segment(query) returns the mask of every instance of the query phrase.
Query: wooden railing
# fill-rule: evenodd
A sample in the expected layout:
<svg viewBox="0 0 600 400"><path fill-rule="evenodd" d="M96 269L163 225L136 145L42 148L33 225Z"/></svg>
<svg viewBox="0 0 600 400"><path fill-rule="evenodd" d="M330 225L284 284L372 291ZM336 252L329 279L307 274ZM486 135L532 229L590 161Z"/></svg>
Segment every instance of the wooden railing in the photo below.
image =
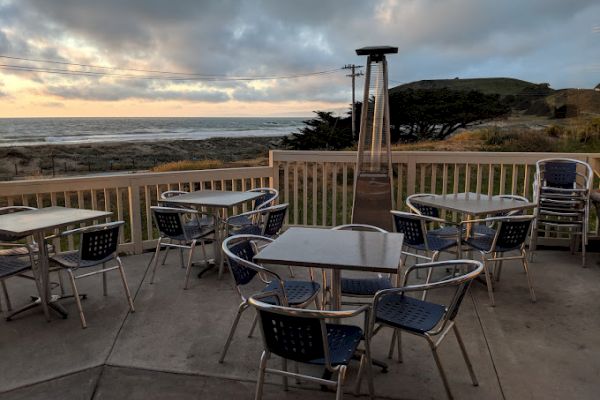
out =
<svg viewBox="0 0 600 400"><path fill-rule="evenodd" d="M159 194L166 190L199 190L203 189L242 190L264 186L276 187L280 192L280 202L289 202L288 225L331 226L350 222L353 196L353 180L356 157L354 152L278 151L270 152L270 166L160 173L128 173L62 178L0 182L0 205L26 205L41 207L54 205L112 211L113 219L126 220L126 225L121 246L123 251L137 253L154 246L157 235L152 223L150 206L156 204ZM535 161L543 158L564 157L580 159L591 163L597 172L594 187L600 187L598 177L600 154L448 152L393 152L393 160L395 208L403 209L406 196L417 192L444 193L467 191L488 194L519 194L530 198ZM66 243L53 243L61 249L73 249L76 244L71 237ZM593 212L591 226L593 235L598 236L598 220ZM230 212L246 211L244 206ZM461 218L449 214L449 218Z"/></svg>
<svg viewBox="0 0 600 400"><path fill-rule="evenodd" d="M595 167L595 178L594 187L600 187L598 178L600 153L522 153L492 152L392 152L394 202L397 209L405 209L405 200L408 195L416 193L433 193L442 194L468 191L492 195L503 194L517 194L530 198L536 162L541 159L562 157L583 160ZM332 226L350 222L353 197L353 180L356 157L356 152L272 151L269 161L274 170L274 184L281 192L280 201L290 203L288 223L294 225L309 225ZM592 233L598 236L598 226L596 212L592 211ZM456 220L461 217L453 214L452 219Z"/></svg>

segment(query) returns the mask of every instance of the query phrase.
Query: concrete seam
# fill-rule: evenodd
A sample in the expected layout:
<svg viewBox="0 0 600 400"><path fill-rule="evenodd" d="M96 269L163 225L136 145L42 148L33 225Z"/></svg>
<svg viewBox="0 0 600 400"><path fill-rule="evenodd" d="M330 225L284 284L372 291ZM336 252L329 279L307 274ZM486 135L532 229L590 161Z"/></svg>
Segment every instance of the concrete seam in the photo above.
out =
<svg viewBox="0 0 600 400"><path fill-rule="evenodd" d="M472 287L470 290L470 295L474 308L477 319L481 328L482 333L490 358L499 387L502 399L506 400L506 398L502 385L500 378L498 369L495 363L492 353L491 347L488 339L486 335L482 320L474 297L472 293Z"/></svg>

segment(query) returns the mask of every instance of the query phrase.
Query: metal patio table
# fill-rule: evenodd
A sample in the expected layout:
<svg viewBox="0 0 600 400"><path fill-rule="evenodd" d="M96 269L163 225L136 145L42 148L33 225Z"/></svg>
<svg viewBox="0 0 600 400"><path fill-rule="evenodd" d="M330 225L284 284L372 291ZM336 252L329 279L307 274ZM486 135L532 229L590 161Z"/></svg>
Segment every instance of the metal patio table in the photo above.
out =
<svg viewBox="0 0 600 400"><path fill-rule="evenodd" d="M111 212L53 206L44 208L2 215L0 217L0 233L18 236L24 236L33 235L38 245L38 263L33 263L32 268L39 294L39 302L47 319L50 320L49 309L53 309L64 317L68 315L67 311L57 302L61 297L57 295L52 295L49 286L49 264L48 251L45 239L45 232L64 227L93 220L112 215Z"/></svg>
<svg viewBox="0 0 600 400"><path fill-rule="evenodd" d="M213 215L217 224L215 231L215 241L214 245L215 265L219 265L219 280L223 271L223 258L221 252L221 246L223 239L223 228L221 222L225 220L228 216L228 210L233 207L252 200L262 196L264 194L259 192L235 191L205 190L201 190L168 198L168 203L174 203L193 208L206 207ZM198 276L201 276L209 267L200 272Z"/></svg>
<svg viewBox="0 0 600 400"><path fill-rule="evenodd" d="M327 229L291 227L279 237L260 251L253 259L260 263L267 264L332 269L332 310L341 310L341 270L389 273L397 273L401 257L403 234L359 231L331 230Z"/></svg>
<svg viewBox="0 0 600 400"><path fill-rule="evenodd" d="M434 195L419 197L412 200L413 202L436 208L458 212L470 216L505 213L511 211L528 209L536 207L535 203L521 201L513 199L502 198L498 196L492 196L470 192L451 194L441 195Z"/></svg>

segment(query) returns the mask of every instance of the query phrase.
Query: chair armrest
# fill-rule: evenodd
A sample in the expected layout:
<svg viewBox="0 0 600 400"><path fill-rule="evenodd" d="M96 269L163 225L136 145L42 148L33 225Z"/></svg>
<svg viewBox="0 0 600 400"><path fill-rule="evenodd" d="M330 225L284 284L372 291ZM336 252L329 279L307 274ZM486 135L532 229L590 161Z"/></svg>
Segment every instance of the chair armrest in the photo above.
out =
<svg viewBox="0 0 600 400"><path fill-rule="evenodd" d="M262 214L266 213L262 210L252 210L250 211L249 211L231 216L226 219L225 222L226 223L228 224L229 220L236 218L243 217L250 217L256 215Z"/></svg>

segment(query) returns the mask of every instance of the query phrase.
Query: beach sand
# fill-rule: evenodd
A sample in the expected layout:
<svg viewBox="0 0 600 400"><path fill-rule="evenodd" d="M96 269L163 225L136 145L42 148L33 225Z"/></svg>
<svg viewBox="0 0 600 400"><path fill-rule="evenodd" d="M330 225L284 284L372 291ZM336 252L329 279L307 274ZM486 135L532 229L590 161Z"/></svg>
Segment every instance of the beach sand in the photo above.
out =
<svg viewBox="0 0 600 400"><path fill-rule="evenodd" d="M214 138L203 140L190 140L139 142L123 142L80 144L20 146L0 147L0 180L10 180L31 177L40 177L59 176L116 171L137 170L147 170L157 165L180 160L221 160L226 163L267 157L269 150L279 147L282 137L242 137L240 138Z"/></svg>

